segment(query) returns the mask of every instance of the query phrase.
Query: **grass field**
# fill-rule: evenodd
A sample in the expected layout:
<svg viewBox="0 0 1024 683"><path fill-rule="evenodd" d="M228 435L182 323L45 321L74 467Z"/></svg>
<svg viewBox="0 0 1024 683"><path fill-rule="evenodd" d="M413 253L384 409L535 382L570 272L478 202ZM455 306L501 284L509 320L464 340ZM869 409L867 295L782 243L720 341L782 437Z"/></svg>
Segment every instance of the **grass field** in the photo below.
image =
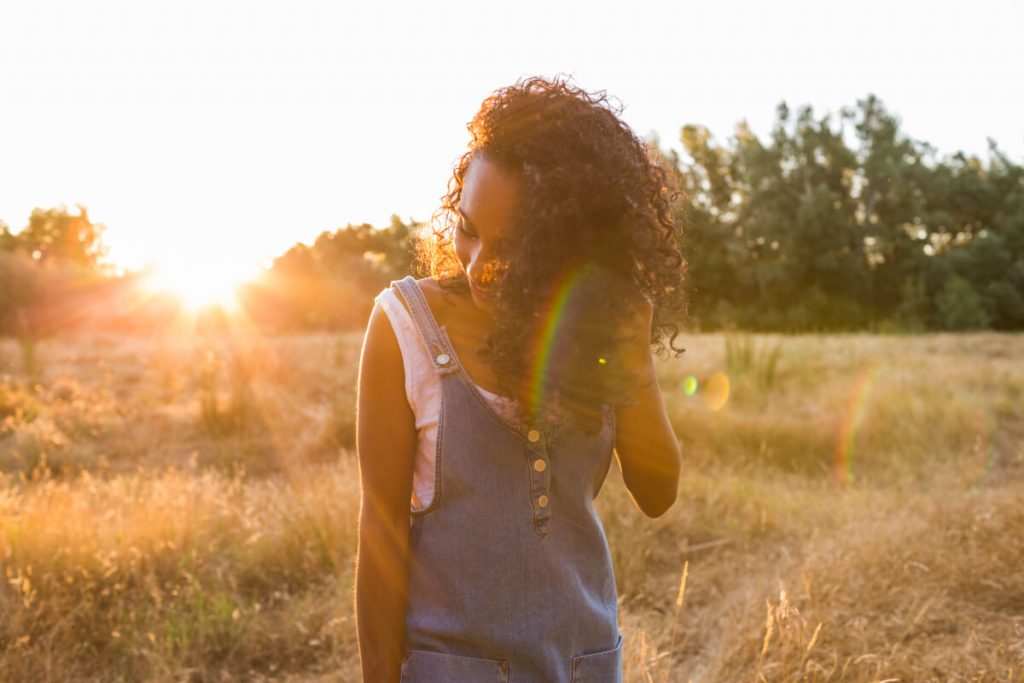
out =
<svg viewBox="0 0 1024 683"><path fill-rule="evenodd" d="M635 508L614 466L598 502L612 548L619 590L626 681L1023 681L1024 662L1024 336L984 333L967 335L683 336L684 357L659 363L661 387L685 457L679 500L662 518L650 520ZM233 680L354 681L358 678L352 598L359 476L353 448L356 369L361 334L275 338L136 339L101 336L40 344L34 375L24 374L15 342L0 342L0 557L5 580L0 588L0 681L214 681Z"/></svg>

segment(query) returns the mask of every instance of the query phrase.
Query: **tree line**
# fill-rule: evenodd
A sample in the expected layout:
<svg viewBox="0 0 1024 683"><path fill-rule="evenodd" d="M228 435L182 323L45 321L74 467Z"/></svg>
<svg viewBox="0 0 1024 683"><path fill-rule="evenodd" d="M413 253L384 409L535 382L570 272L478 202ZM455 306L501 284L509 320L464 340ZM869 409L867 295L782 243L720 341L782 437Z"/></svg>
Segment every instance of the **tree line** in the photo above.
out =
<svg viewBox="0 0 1024 683"><path fill-rule="evenodd" d="M716 141L705 126L687 125L680 130L683 154L663 149L655 137L649 146L682 191L674 207L687 267L689 315L684 324L693 331L732 328L779 331L1024 329L1024 170L990 141L987 161L960 152L940 157L934 147L901 133L899 120L873 94L835 114L815 115L810 105L794 111L780 102L770 136L760 140L743 120L725 143ZM172 296L140 295L140 273L114 274L102 241L103 225L93 222L84 207L34 210L26 226L16 233L0 220L0 332L31 341L58 331L98 327L129 332L166 329L170 319L184 315ZM385 229L362 223L322 232L311 245L299 243L274 260L263 276L240 290L239 299L250 323L269 332L362 329L375 295L391 281L413 271L413 247L426 225L393 217Z"/></svg>
<svg viewBox="0 0 1024 683"><path fill-rule="evenodd" d="M990 138L988 162L960 153L940 158L932 145L911 139L899 130L899 122L876 97L870 96L836 114L816 117L808 105L794 113L780 103L769 139L761 141L742 121L727 144L716 143L705 127L687 125L681 131L687 159L672 153L665 155L687 197L679 211L688 263L691 316L704 328L734 327L767 330L911 330L991 328L1005 330L1024 328L1024 167L1010 160Z"/></svg>

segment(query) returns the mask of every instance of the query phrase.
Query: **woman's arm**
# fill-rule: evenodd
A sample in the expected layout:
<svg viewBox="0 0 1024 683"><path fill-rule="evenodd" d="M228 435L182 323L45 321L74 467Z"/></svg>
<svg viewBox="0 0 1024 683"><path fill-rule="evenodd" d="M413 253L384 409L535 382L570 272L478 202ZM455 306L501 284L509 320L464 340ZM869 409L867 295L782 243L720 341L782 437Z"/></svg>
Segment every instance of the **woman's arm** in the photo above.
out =
<svg viewBox="0 0 1024 683"><path fill-rule="evenodd" d="M626 486L638 507L650 517L658 517L668 510L676 500L681 466L681 456L678 443L664 406L649 342L654 310L651 303L644 299L641 316L634 322L646 333L640 334L640 343L629 348L624 355L624 361L633 373L639 376L641 388L633 394L637 404L616 409L616 440L615 449Z"/></svg>
<svg viewBox="0 0 1024 683"><path fill-rule="evenodd" d="M411 490L416 445L415 420L404 391L404 371L400 348L390 323L380 306L375 306L370 318L361 354L358 382L356 445L359 464L361 495L356 562L355 608L359 654L364 683L395 683L399 680L408 596L408 549Z"/></svg>

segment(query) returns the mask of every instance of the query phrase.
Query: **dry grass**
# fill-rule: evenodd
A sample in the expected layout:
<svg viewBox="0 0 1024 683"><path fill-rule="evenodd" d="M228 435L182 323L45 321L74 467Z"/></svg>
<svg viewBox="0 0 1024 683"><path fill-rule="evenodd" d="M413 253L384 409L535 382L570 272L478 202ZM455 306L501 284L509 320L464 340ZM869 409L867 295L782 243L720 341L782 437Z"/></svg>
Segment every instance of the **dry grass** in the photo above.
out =
<svg viewBox="0 0 1024 683"><path fill-rule="evenodd" d="M42 478L25 486L11 480L3 481L0 515L6 585L0 599L5 619L0 632L7 653L0 661L0 680L93 680L98 676L135 680L178 677L190 671L195 679L216 679L222 670L233 674L345 662L338 655L354 646L349 610L358 498L358 472L351 460L337 464L293 471L289 477L254 480L207 471L172 470L99 479L87 475L65 481Z"/></svg>
<svg viewBox="0 0 1024 683"><path fill-rule="evenodd" d="M685 358L661 365L661 386L686 459L678 503L654 521L638 512L614 469L598 502L608 532L620 590L626 681L1024 681L1024 378L1024 337L986 333L973 335L887 336L687 336ZM75 342L45 342L37 352L43 372L32 383L19 372L14 343L0 342L0 555L5 581L0 588L0 680L357 680L351 598L359 476L352 451L355 369L359 335L276 338L134 340L101 337ZM702 387L714 371L730 374L730 397L722 410L711 410L702 391L687 396L683 379L692 374Z"/></svg>

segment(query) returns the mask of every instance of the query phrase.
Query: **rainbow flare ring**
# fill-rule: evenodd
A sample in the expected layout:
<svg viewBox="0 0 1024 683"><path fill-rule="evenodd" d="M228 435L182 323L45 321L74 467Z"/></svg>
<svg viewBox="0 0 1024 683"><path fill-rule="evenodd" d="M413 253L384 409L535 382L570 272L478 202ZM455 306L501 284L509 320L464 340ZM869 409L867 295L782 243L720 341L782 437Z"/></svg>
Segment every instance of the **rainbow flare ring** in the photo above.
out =
<svg viewBox="0 0 1024 683"><path fill-rule="evenodd" d="M857 431L864 417L867 400L880 368L880 363L876 360L871 360L858 374L844 413L838 436L835 458L835 475L839 484L845 486L852 480L852 462L855 449L855 442Z"/></svg>
<svg viewBox="0 0 1024 683"><path fill-rule="evenodd" d="M550 390L551 365L553 358L553 350L566 332L566 312L581 284L590 272L590 267L584 263L575 265L568 269L553 288L554 294L541 313L543 320L533 346L537 349L530 373L530 387L527 410L531 420L536 418L542 406L545 393Z"/></svg>

